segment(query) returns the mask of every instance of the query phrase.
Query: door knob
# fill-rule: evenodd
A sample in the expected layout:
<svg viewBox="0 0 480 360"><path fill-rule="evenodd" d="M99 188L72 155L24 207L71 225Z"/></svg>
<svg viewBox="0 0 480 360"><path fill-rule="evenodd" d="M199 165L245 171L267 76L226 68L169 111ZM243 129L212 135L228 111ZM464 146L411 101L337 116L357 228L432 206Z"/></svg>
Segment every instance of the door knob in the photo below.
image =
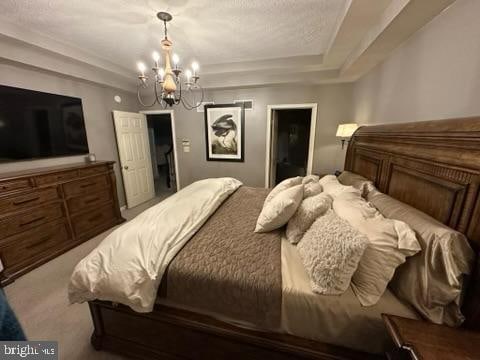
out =
<svg viewBox="0 0 480 360"><path fill-rule="evenodd" d="M128 166L124 166L124 169L127 170L128 170L129 167Z"/></svg>

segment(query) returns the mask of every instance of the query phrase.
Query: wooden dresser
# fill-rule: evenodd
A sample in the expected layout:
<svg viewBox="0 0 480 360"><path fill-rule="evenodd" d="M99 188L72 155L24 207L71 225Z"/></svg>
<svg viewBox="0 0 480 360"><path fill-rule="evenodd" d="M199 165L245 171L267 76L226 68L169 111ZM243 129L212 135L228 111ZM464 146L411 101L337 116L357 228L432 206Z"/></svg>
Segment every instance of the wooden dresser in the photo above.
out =
<svg viewBox="0 0 480 360"><path fill-rule="evenodd" d="M6 285L21 275L35 268L100 233L124 221L120 212L113 166L114 162L95 162L36 169L31 171L0 174L0 258L5 269L0 280L2 285Z"/></svg>

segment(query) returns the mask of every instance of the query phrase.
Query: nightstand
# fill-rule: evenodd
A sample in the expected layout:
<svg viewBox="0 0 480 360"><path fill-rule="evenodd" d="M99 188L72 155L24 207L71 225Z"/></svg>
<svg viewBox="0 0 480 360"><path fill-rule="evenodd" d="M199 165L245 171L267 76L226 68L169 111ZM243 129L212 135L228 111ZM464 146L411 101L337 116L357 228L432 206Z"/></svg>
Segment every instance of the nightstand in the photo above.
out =
<svg viewBox="0 0 480 360"><path fill-rule="evenodd" d="M480 333L469 331L462 329L433 324L425 321L409 319L391 315L382 314L384 322L389 334L397 347L397 349L387 354L387 358L392 360L401 359L436 360L471 359L480 359Z"/></svg>

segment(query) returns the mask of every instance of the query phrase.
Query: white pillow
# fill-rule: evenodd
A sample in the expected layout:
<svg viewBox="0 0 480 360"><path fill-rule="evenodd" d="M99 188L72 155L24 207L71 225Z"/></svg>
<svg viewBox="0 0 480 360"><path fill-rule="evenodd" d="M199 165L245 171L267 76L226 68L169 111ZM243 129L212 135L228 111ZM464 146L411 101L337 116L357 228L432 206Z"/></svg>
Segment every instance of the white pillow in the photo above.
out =
<svg viewBox="0 0 480 360"><path fill-rule="evenodd" d="M323 190L322 186L320 183L316 182L310 182L306 184L304 184L304 199L306 198L320 194Z"/></svg>
<svg viewBox="0 0 480 360"><path fill-rule="evenodd" d="M310 227L317 218L331 208L331 205L333 200L329 194L322 193L303 200L295 213L289 221L286 230L286 237L289 242L296 245L301 239L304 234ZM306 186L311 184L307 184Z"/></svg>
<svg viewBox="0 0 480 360"><path fill-rule="evenodd" d="M265 200L265 204L270 201L277 195L281 192L287 189L297 185L301 184L303 178L299 176L291 178L289 178L284 180L275 186L270 192L267 196Z"/></svg>
<svg viewBox="0 0 480 360"><path fill-rule="evenodd" d="M266 201L258 218L255 230L258 233L272 231L285 225L294 214L302 201L303 197L303 184L300 184L287 189L281 192L268 202Z"/></svg>
<svg viewBox="0 0 480 360"><path fill-rule="evenodd" d="M317 183L319 180L319 176L311 174L306 176L302 179L302 182L304 185L310 183Z"/></svg>
<svg viewBox="0 0 480 360"><path fill-rule="evenodd" d="M351 278L355 271L368 243L366 237L356 230L332 211L331 209L324 215L319 217L311 226L297 246L301 258L306 270L310 277L312 290L317 293L331 295L342 294L348 288Z"/></svg>
<svg viewBox="0 0 480 360"><path fill-rule="evenodd" d="M368 237L369 244L352 279L352 289L363 306L370 306L376 304L384 292L393 276L397 267L406 261L406 257L414 255L421 249L414 232L405 222L384 218L375 207L360 197L356 198L341 195L334 199L333 206L334 211L356 229Z"/></svg>
<svg viewBox="0 0 480 360"><path fill-rule="evenodd" d="M324 192L328 193L330 195L335 199L336 197L346 193L350 193L352 197L361 197L361 192L357 189L352 186L348 186L342 185L334 175L326 175L318 181L322 186Z"/></svg>

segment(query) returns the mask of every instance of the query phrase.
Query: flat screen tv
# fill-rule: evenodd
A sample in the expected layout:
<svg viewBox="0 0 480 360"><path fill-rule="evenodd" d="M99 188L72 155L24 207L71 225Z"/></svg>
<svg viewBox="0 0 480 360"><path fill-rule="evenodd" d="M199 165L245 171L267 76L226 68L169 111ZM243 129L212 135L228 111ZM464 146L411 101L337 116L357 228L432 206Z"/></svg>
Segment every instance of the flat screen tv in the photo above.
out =
<svg viewBox="0 0 480 360"><path fill-rule="evenodd" d="M81 99L6 86L0 86L0 162L7 162L23 160L86 154L89 153Z"/></svg>

